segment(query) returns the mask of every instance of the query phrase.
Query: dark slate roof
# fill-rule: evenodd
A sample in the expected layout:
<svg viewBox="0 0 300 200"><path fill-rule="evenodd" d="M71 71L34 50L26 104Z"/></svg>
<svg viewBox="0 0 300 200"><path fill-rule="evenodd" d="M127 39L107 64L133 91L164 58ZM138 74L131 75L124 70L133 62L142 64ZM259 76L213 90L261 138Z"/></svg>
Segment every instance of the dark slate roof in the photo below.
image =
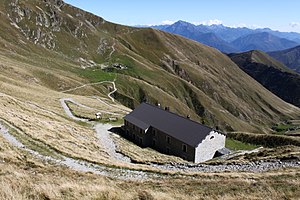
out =
<svg viewBox="0 0 300 200"><path fill-rule="evenodd" d="M193 147L197 147L213 129L203 125L191 120L165 110L159 107L151 105L146 103L143 103L140 105L129 114L125 116L125 120L145 130L151 126L189 145Z"/></svg>

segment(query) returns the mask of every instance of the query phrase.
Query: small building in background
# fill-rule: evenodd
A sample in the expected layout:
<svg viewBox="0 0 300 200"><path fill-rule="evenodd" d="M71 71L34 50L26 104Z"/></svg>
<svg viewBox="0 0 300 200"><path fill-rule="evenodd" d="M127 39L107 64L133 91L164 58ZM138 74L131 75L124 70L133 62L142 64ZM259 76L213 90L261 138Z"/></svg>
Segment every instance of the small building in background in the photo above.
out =
<svg viewBox="0 0 300 200"><path fill-rule="evenodd" d="M150 147L163 153L177 156L189 161L195 162L195 163L207 161L213 158L218 150L225 147L225 140L226 136L222 133L218 131L196 122L184 117L178 115L169 111L169 109L163 109L157 106L151 105L147 103L143 103L124 117L124 128L126 137L142 147Z"/></svg>

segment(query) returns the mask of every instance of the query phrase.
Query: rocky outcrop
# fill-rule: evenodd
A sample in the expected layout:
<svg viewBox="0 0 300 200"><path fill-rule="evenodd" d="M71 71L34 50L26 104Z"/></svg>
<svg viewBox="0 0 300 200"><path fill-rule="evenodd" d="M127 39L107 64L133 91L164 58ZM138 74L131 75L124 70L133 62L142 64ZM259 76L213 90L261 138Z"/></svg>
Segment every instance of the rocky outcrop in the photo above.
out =
<svg viewBox="0 0 300 200"><path fill-rule="evenodd" d="M44 0L47 10L44 10L37 5L35 9L27 7L23 4L17 0L13 2L9 3L10 13L9 17L12 24L14 24L22 33L27 39L46 48L50 49L54 49L56 47L56 43L54 39L54 32L59 32L62 24L62 18L58 14L60 8L64 5L63 1L59 0Z"/></svg>
<svg viewBox="0 0 300 200"><path fill-rule="evenodd" d="M185 80L189 82L191 82L191 80L188 74L180 65L177 61L172 59L170 56L166 55L161 59L161 66L166 70L175 74Z"/></svg>
<svg viewBox="0 0 300 200"><path fill-rule="evenodd" d="M24 1L14 0L8 4L8 16L11 22L11 25L18 29L29 41L48 49L53 49L57 50L63 48L58 41L59 39L63 38L72 43L77 45L75 48L82 52L87 52L88 46L83 39L87 38L89 33L97 31L97 27L103 24L104 20L94 15L75 8L66 4L61 0L33 0L32 2L26 3ZM95 53L102 56L106 53L109 43L104 37L100 41L99 47L94 49Z"/></svg>

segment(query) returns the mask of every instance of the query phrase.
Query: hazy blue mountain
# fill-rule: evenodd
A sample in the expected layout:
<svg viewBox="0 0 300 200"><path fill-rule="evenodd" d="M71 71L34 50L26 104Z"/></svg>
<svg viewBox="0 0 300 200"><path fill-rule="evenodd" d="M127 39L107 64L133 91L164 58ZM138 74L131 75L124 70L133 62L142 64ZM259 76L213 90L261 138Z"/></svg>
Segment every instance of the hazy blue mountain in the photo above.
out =
<svg viewBox="0 0 300 200"><path fill-rule="evenodd" d="M219 49L219 50L227 53L234 52L238 52L256 49L258 50L275 51L295 46L300 43L300 33L290 32L281 32L272 30L268 28L254 29L244 28L237 28L227 27L223 25L196 25L183 21L179 21L171 25L164 25L154 26L151 28L159 29L164 31L181 35L190 39L192 39L212 47ZM253 34L258 34L251 37L255 36L260 37L255 39L250 39L255 43L249 44L240 48L241 44L247 42L242 40ZM264 40L262 36L267 34L264 34L268 33L281 39L275 39L273 37L273 41ZM257 40L264 43L262 44L256 44L255 41ZM270 44L270 42L276 42L276 44ZM236 47L234 43L238 43ZM282 41L279 43L277 42L280 40ZM259 33L264 33L260 35ZM281 40L282 39L287 39L285 40Z"/></svg>
<svg viewBox="0 0 300 200"><path fill-rule="evenodd" d="M291 69L297 71L299 74L300 72L300 46L298 46L293 48L280 51L271 52L267 53L274 58L281 62Z"/></svg>
<svg viewBox="0 0 300 200"><path fill-rule="evenodd" d="M282 38L283 38L294 41L298 43L300 43L300 34L295 32L285 32L275 31L268 28L263 28L265 29L256 29L257 32L266 32L270 33L275 36Z"/></svg>
<svg viewBox="0 0 300 200"><path fill-rule="evenodd" d="M280 38L271 34L266 32L261 32L263 33L257 33L244 36L237 39L231 43L233 45L241 51L257 50L261 50L266 52L269 51L273 51L286 49L294 47L298 45L296 42L282 38Z"/></svg>
<svg viewBox="0 0 300 200"><path fill-rule="evenodd" d="M239 50L237 49L236 49L229 43L225 41L219 37L208 28L207 27L202 25L198 26L193 25L193 24L182 21L179 21L170 26L162 25L164 26L154 26L153 28L159 29L168 32L180 35L185 37L199 42L204 44L215 48L220 50L220 51L229 53L230 52L235 52Z"/></svg>

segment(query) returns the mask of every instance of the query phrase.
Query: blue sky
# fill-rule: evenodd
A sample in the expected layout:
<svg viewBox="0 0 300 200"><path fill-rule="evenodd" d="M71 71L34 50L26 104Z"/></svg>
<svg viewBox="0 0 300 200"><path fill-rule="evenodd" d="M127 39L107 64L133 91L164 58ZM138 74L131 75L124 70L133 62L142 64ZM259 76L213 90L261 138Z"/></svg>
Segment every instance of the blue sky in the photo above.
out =
<svg viewBox="0 0 300 200"><path fill-rule="evenodd" d="M300 32L300 0L87 0L65 0L65 2L100 16L109 21L121 24L130 25L152 25L175 22L175 21L182 20L197 24L201 23L205 24L220 23L229 26L244 26L252 28L261 27L268 27L275 30Z"/></svg>

